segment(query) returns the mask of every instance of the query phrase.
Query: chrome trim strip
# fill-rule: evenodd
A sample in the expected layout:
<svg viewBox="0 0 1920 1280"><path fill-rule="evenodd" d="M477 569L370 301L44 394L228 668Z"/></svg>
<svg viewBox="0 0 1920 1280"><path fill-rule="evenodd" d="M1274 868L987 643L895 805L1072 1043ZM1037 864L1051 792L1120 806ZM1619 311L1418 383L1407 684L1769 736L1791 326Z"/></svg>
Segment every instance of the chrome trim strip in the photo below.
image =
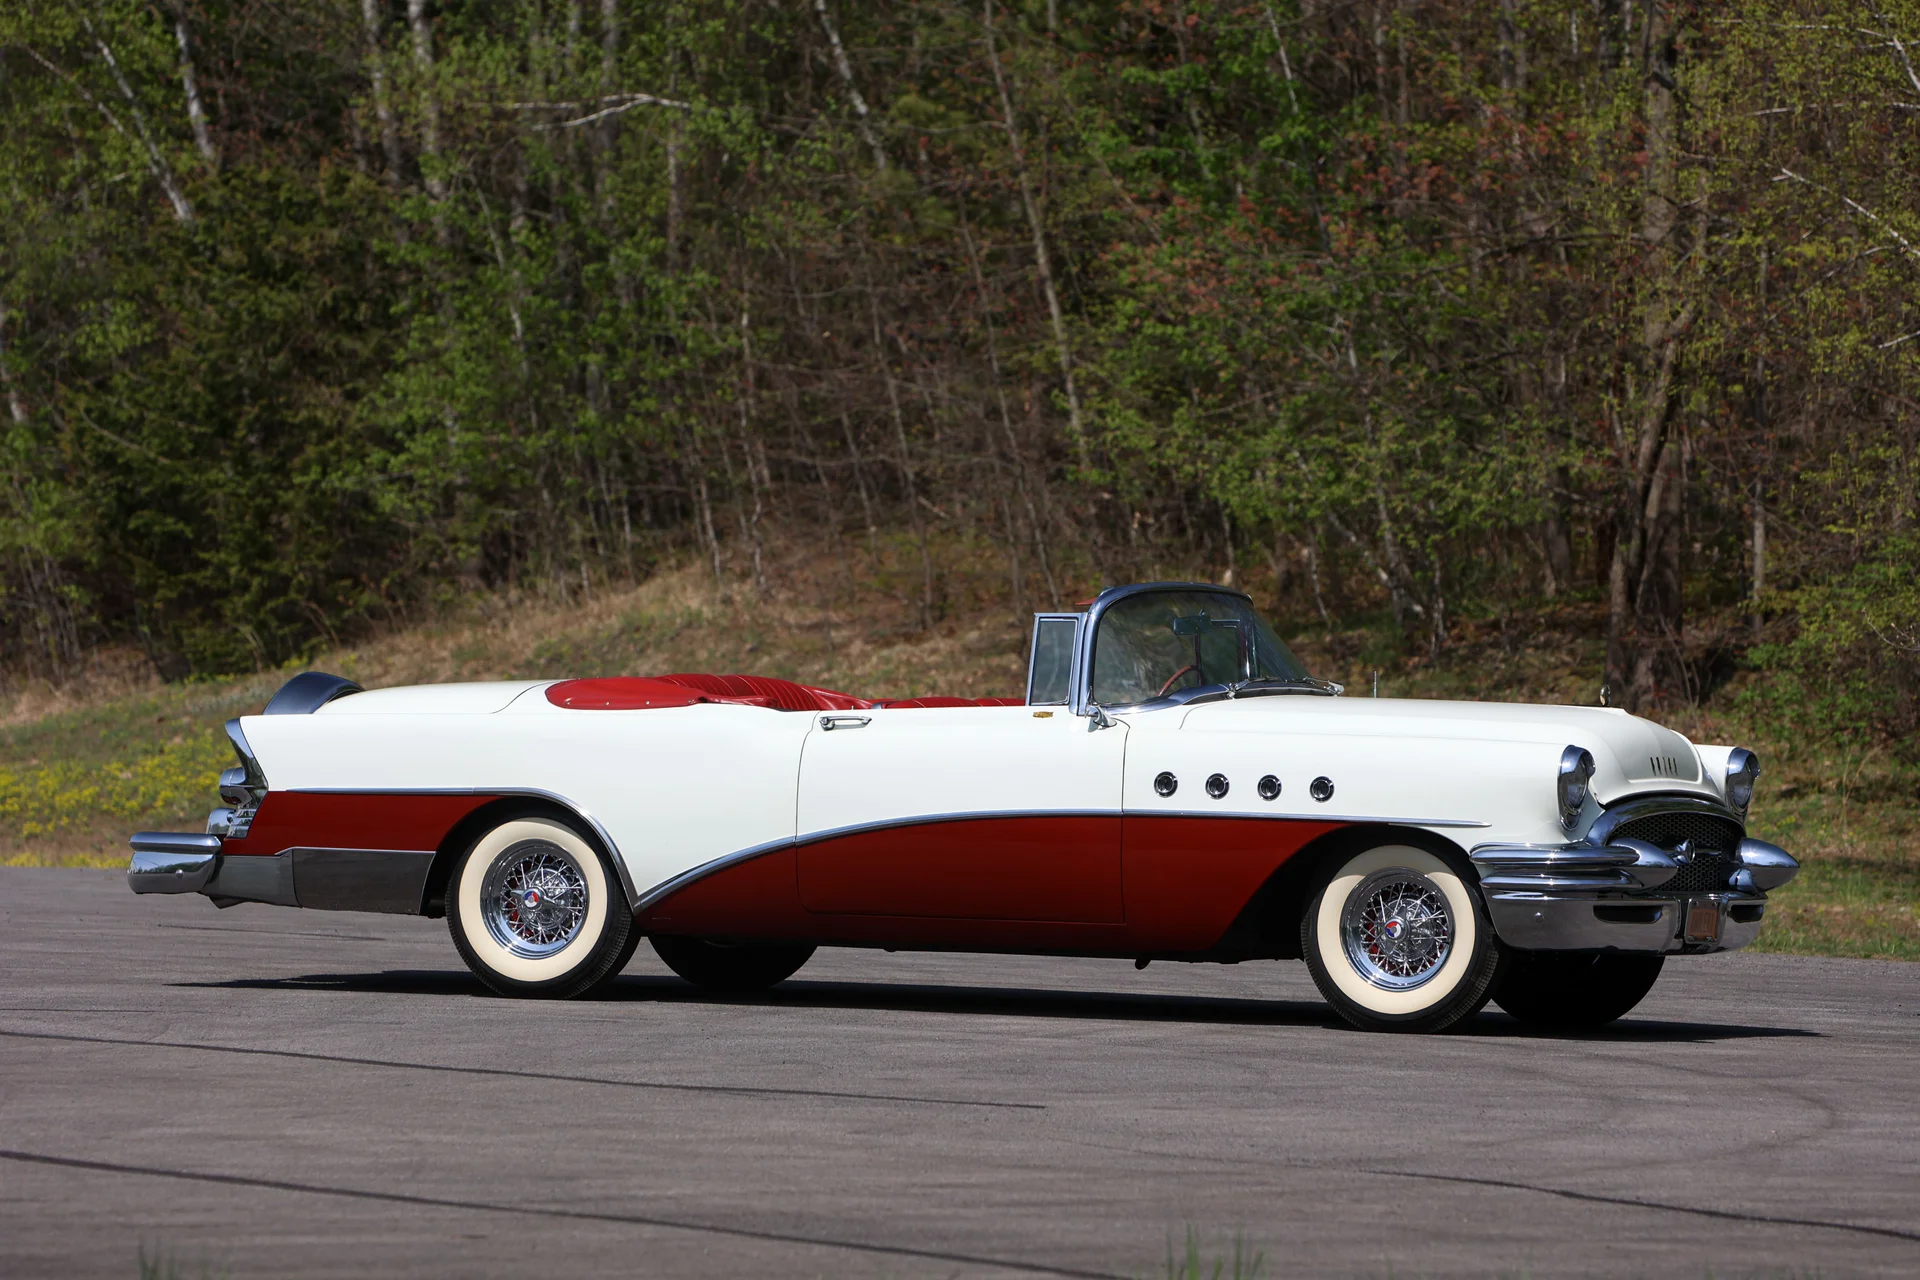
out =
<svg viewBox="0 0 1920 1280"><path fill-rule="evenodd" d="M1483 889L1493 892L1549 893L1626 891L1637 887L1637 883L1618 871L1581 873L1575 869L1541 874L1516 873L1502 874L1483 874L1480 882Z"/></svg>
<svg viewBox="0 0 1920 1280"><path fill-rule="evenodd" d="M1484 844L1469 850L1469 858L1482 870L1504 870L1510 868L1539 868L1555 870L1600 870L1632 866L1636 860L1635 851L1626 848L1573 845L1530 845Z"/></svg>
<svg viewBox="0 0 1920 1280"><path fill-rule="evenodd" d="M219 837L205 834L144 831L135 834L128 842L136 852L147 852L157 854L186 854L210 852L217 853L221 851L222 843Z"/></svg>
<svg viewBox="0 0 1920 1280"><path fill-rule="evenodd" d="M1384 816L1366 816L1296 812L1251 811L1127 809L1125 815L1131 817L1179 817L1213 819L1232 818L1387 825L1418 827L1463 828L1485 828L1493 825L1488 821Z"/></svg>
<svg viewBox="0 0 1920 1280"><path fill-rule="evenodd" d="M636 900L634 909L636 916L681 889L716 872L770 853L793 847L797 841L788 837L729 853L677 874L649 889Z"/></svg>
<svg viewBox="0 0 1920 1280"><path fill-rule="evenodd" d="M1100 809L1017 810L963 811L880 820L820 830L794 837L791 842L797 846L817 843L836 838L892 828L942 824L955 822L994 819L1069 818L1092 817L1123 817L1126 811L1117 809Z"/></svg>
<svg viewBox="0 0 1920 1280"><path fill-rule="evenodd" d="M1124 817L1124 811L1117 809L1082 810L968 811L883 820L822 830L799 836L778 839L723 855L674 876L650 889L641 897L637 911L653 905L672 893L714 873L772 852L824 842L836 838L880 830L974 820L1005 818L1014 819L1027 818Z"/></svg>
<svg viewBox="0 0 1920 1280"><path fill-rule="evenodd" d="M1558 876L1587 874L1597 877L1589 887L1654 888L1664 884L1680 871L1680 863L1669 853L1643 841L1629 838L1612 845L1594 845L1583 841L1562 845L1488 844L1477 846L1468 853L1486 887L1521 888L1533 881L1541 888L1570 886L1575 882L1556 880Z"/></svg>
<svg viewBox="0 0 1920 1280"><path fill-rule="evenodd" d="M638 910L641 897L622 854L608 831L593 814L582 805L559 793L537 788L516 787L416 788L301 788L287 789L294 794L351 795L356 794L401 795L469 795L495 797L523 796L548 800L569 810L588 824L603 843L613 862L625 895L633 909Z"/></svg>
<svg viewBox="0 0 1920 1280"><path fill-rule="evenodd" d="M247 774L247 784L265 790L268 786L267 780L258 760L245 735L239 717L225 721L225 731Z"/></svg>
<svg viewBox="0 0 1920 1280"><path fill-rule="evenodd" d="M816 831L806 835L779 839L725 854L664 880L640 895L635 904L636 913L644 910L683 888L721 870L786 848L797 848L845 836L887 829L986 819L1101 817L1173 817L1207 819L1250 818L1275 820L1467 827L1485 827L1489 823L1458 820L1424 820L1262 813L1226 813L1215 811L1149 811L1114 809L966 811L883 820Z"/></svg>

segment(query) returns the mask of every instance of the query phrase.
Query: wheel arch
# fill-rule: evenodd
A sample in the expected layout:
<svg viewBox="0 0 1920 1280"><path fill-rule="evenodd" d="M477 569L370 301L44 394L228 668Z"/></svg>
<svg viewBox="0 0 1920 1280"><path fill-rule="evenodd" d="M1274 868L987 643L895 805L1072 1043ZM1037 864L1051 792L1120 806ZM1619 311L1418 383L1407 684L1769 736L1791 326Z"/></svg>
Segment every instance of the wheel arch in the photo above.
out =
<svg viewBox="0 0 1920 1280"><path fill-rule="evenodd" d="M488 831L505 822L518 818L543 817L558 821L575 832L612 865L630 909L635 909L639 897L616 847L601 825L583 810L563 798L545 793L518 793L504 795L478 807L450 828L437 847L424 884L419 915L442 919L446 913L446 894L454 871L461 857Z"/></svg>
<svg viewBox="0 0 1920 1280"><path fill-rule="evenodd" d="M1302 959L1299 941L1300 920L1329 865L1364 849L1388 842L1403 843L1429 852L1455 865L1471 887L1478 883L1465 849L1453 841L1422 828L1383 823L1357 823L1320 835L1287 858L1250 898L1220 942L1220 950L1237 958Z"/></svg>

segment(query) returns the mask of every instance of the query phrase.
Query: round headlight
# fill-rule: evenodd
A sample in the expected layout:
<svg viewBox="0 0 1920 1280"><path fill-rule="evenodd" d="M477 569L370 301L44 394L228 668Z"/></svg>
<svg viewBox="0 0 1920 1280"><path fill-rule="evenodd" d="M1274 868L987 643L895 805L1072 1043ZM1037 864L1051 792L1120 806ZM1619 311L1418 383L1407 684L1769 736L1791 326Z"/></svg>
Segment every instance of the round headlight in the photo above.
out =
<svg viewBox="0 0 1920 1280"><path fill-rule="evenodd" d="M1760 770L1760 762L1753 752L1744 748L1737 748L1729 753L1725 778L1725 795L1730 806L1743 814L1750 805Z"/></svg>
<svg viewBox="0 0 1920 1280"><path fill-rule="evenodd" d="M1570 829L1576 822L1588 797L1590 781L1595 771L1595 764L1590 752L1578 746L1569 745L1564 749L1559 766L1557 785L1557 800L1563 825Z"/></svg>

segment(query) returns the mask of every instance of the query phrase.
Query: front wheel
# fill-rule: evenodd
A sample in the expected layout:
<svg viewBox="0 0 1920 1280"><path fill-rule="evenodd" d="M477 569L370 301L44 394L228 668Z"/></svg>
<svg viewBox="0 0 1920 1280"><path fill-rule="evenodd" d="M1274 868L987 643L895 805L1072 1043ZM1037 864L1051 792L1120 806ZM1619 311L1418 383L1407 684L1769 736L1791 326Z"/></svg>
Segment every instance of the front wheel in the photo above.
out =
<svg viewBox="0 0 1920 1280"><path fill-rule="evenodd" d="M1509 951L1492 997L1498 1006L1519 1021L1542 1026L1566 1028L1598 1027L1626 1015L1648 994L1663 969L1664 956L1656 954L1550 952Z"/></svg>
<svg viewBox="0 0 1920 1280"><path fill-rule="evenodd" d="M1488 999L1500 958L1499 945L1469 877L1440 855L1411 845L1381 844L1336 860L1322 877L1301 921L1302 953L1321 993L1344 1019L1363 1030L1427 1032L1442 1031L1479 1011Z"/></svg>
<svg viewBox="0 0 1920 1280"><path fill-rule="evenodd" d="M608 864L576 830L553 819L525 817L504 822L483 835L464 856L452 875L447 912L449 930L464 961L485 984L501 994L565 998L582 994L613 980L631 957L638 938L634 918Z"/></svg>
<svg viewBox="0 0 1920 1280"><path fill-rule="evenodd" d="M650 942L658 955L676 975L697 986L714 991L739 993L761 991L787 979L806 963L816 948L803 944L757 943L727 944L693 937L653 936Z"/></svg>

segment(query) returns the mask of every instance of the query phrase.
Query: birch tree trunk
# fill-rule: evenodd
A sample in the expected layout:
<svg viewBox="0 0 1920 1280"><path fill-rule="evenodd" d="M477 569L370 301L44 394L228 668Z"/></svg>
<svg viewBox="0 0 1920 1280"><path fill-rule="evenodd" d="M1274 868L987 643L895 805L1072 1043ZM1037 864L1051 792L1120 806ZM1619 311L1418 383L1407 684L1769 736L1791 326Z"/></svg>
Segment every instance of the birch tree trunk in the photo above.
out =
<svg viewBox="0 0 1920 1280"><path fill-rule="evenodd" d="M389 182L397 188L402 182L403 160L398 123L392 105L385 63L381 27L380 0L361 0L361 12L363 24L369 77L376 120L379 127Z"/></svg>
<svg viewBox="0 0 1920 1280"><path fill-rule="evenodd" d="M877 170L888 169L887 155L872 127L869 106L857 86L850 63L828 9L825 0L814 0L814 7L820 24L828 40L835 69L855 114L856 126L871 153Z"/></svg>
<svg viewBox="0 0 1920 1280"><path fill-rule="evenodd" d="M166 157L155 142L137 98L109 45L96 32L90 20L83 15L82 22L126 103L151 172L168 198L178 221L189 225L195 222L195 212ZM124 134L125 129L104 105L96 102L110 123Z"/></svg>
<svg viewBox="0 0 1920 1280"><path fill-rule="evenodd" d="M407 8L414 62L421 77L421 131L422 153L426 162L422 166L424 185L436 205L443 203L448 191L445 175L439 170L442 153L440 130L440 114L436 87L433 83L434 55L431 24L427 16L427 0L408 0Z"/></svg>
<svg viewBox="0 0 1920 1280"><path fill-rule="evenodd" d="M196 75L190 31L183 12L176 11L174 15L175 32L180 54L181 76L187 112L197 151L210 167L218 168L219 155L212 141Z"/></svg>
<svg viewBox="0 0 1920 1280"><path fill-rule="evenodd" d="M993 0L984 0L985 41L993 76L1002 107L1004 129L1007 135L1026 217L1031 230L1036 266L1048 311L1069 410L1070 426L1082 470L1090 469L1091 461L1074 374L1074 362L1055 282L1043 224L1035 198L1009 90L1000 59L993 22Z"/></svg>
<svg viewBox="0 0 1920 1280"><path fill-rule="evenodd" d="M4 299L0 297L0 383L4 383L8 408L12 421L17 425L25 425L28 420L28 413L16 379L7 361L7 328L9 317Z"/></svg>

